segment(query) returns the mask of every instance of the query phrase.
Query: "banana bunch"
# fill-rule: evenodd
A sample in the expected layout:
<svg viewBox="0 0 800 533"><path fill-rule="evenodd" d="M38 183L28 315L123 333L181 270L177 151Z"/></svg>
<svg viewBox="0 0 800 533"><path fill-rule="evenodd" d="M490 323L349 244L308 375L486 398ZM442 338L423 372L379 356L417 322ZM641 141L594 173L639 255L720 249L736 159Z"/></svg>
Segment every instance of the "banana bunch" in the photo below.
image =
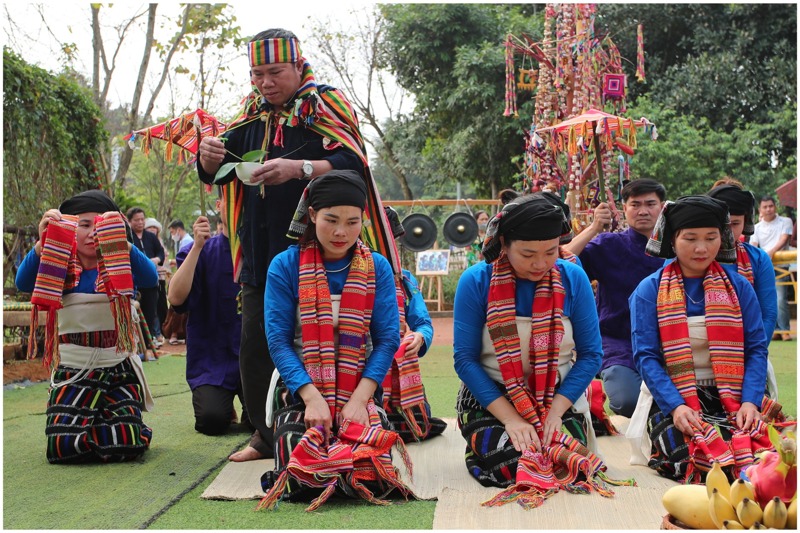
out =
<svg viewBox="0 0 800 533"><path fill-rule="evenodd" d="M763 510L756 500L753 487L749 482L739 478L729 485L727 478L717 461L707 475L706 485L709 507L709 515L714 525L719 529L797 529L797 498L793 499L788 507L779 497L775 497L767 503Z"/></svg>

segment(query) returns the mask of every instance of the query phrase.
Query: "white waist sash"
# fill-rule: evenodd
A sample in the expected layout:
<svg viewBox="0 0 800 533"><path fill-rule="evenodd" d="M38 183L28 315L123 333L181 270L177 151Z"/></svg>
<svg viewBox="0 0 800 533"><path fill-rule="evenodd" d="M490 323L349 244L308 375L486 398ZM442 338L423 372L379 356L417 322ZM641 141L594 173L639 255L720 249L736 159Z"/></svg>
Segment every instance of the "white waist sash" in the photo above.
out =
<svg viewBox="0 0 800 533"><path fill-rule="evenodd" d="M109 368L117 365L126 359L130 359L133 369L142 388L143 410L152 411L154 403L144 372L141 361L137 354L130 352L118 353L115 347L105 348L87 347L69 343L61 343L59 347L60 365L65 367L79 369L78 374L69 380L57 384L51 379L51 386L56 387L63 386L78 380L96 368ZM63 308L58 314L60 334L78 333L115 330L115 325L108 298L105 294L74 293L63 296ZM135 322L139 323L137 311L132 306L132 314Z"/></svg>

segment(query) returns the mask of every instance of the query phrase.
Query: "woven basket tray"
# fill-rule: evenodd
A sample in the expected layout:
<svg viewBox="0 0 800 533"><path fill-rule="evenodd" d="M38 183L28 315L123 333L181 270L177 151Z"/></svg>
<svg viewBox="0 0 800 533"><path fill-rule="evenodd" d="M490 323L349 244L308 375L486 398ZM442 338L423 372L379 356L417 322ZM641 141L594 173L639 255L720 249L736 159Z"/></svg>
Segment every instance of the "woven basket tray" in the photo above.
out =
<svg viewBox="0 0 800 533"><path fill-rule="evenodd" d="M676 520L669 514L666 514L663 518L660 529L665 530L680 530L689 529L691 528L686 528L681 525L676 524Z"/></svg>

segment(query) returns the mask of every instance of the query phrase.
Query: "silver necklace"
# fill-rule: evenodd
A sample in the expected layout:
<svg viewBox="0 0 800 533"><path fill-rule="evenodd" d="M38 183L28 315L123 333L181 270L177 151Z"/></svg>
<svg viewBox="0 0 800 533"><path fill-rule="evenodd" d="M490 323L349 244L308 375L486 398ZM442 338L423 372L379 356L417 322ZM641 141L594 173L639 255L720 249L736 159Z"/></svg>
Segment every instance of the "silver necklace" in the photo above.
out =
<svg viewBox="0 0 800 533"><path fill-rule="evenodd" d="M698 305L699 305L704 302L704 297L701 297L701 301L697 301L692 298L689 294L688 291L684 291L686 296L693 304Z"/></svg>
<svg viewBox="0 0 800 533"><path fill-rule="evenodd" d="M330 270L326 268L326 273L336 273L341 272L350 267L350 263L348 263L343 267L339 269L331 270Z"/></svg>

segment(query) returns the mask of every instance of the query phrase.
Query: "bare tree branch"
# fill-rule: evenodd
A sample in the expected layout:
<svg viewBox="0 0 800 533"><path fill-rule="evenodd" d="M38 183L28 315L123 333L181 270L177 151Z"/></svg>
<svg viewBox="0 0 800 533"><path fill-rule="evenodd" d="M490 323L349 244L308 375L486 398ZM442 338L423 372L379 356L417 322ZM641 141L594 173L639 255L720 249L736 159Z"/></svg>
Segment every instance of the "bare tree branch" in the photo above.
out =
<svg viewBox="0 0 800 533"><path fill-rule="evenodd" d="M354 12L354 18L357 22L356 39L352 38L349 33L342 30L329 30L333 25L330 20L318 25L313 35L314 43L322 54L324 63L330 66L360 117L362 123L373 129L380 141L376 143L365 135L365 140L375 149L379 157L391 171L401 188L405 199L414 199L404 171L381 125L381 120L373 104L377 92L391 115L400 116L400 108L393 106L393 98L390 97L386 74L381 70L380 59L384 29L384 21L376 9L366 15L366 20ZM394 92L403 92L398 87Z"/></svg>

